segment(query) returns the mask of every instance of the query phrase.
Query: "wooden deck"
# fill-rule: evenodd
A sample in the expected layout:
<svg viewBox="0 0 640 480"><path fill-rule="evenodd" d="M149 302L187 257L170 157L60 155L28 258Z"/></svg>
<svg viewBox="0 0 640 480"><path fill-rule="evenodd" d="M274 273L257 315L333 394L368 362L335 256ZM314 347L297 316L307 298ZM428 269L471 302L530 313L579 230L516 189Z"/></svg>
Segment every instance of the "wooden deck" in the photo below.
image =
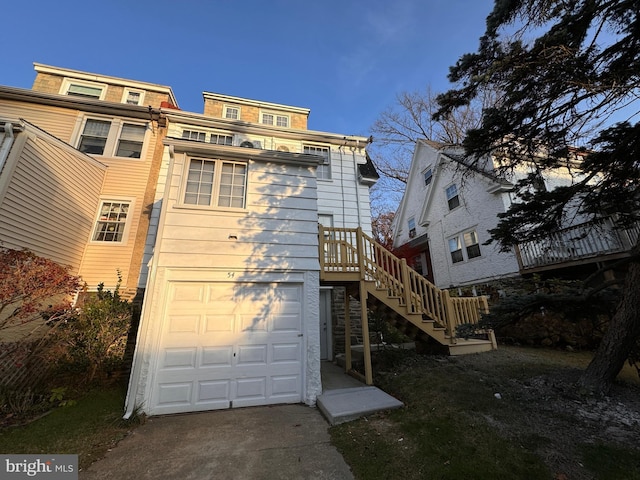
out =
<svg viewBox="0 0 640 480"><path fill-rule="evenodd" d="M427 336L448 348L450 354L454 355L492 350L498 348L492 331L478 331L486 337L472 340L456 337L456 329L461 324L477 324L483 312L488 312L487 297L452 297L448 290L439 289L425 278L407 265L406 260L397 258L360 229L326 228L321 225L319 231L320 277L323 284L337 284L347 286L350 292L361 301L362 308L364 348L368 351L367 308L381 310L385 318L409 336L416 338ZM350 345L345 349L349 356ZM350 335L346 334L346 341L349 342ZM347 332L351 329L347 323Z"/></svg>

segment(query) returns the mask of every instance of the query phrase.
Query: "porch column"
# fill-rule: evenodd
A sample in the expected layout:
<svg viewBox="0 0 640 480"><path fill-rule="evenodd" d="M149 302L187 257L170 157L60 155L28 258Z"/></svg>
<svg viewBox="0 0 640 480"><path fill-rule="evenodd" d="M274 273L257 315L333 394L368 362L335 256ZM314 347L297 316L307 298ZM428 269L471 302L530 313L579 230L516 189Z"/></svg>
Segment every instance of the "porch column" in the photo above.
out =
<svg viewBox="0 0 640 480"><path fill-rule="evenodd" d="M365 373L365 380L367 385L373 385L372 373L371 354L368 320L367 309L367 299L368 293L366 289L365 283L362 279L360 282L360 299L361 309L362 329L364 353Z"/></svg>

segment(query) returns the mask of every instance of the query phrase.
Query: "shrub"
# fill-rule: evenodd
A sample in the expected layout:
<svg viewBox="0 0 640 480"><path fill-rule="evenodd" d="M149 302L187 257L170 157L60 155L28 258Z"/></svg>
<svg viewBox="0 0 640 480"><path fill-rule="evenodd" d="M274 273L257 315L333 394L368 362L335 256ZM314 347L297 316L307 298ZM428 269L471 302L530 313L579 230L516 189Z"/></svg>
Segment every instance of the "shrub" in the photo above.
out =
<svg viewBox="0 0 640 480"><path fill-rule="evenodd" d="M100 283L96 293L84 293L78 303L75 315L69 319L61 330L62 365L74 372L83 375L86 381L91 381L100 378L104 379L110 377L115 372L122 368L123 364L128 332L131 324L132 314L132 307L131 303L121 298L119 292L120 280L113 292L104 289L104 285Z"/></svg>

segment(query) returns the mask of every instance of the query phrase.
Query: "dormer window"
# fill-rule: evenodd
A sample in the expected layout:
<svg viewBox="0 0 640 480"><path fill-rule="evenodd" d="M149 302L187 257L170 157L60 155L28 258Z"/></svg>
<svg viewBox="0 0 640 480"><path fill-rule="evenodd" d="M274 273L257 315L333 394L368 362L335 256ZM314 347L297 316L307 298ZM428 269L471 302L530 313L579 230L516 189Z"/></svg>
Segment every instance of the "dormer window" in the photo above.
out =
<svg viewBox="0 0 640 480"><path fill-rule="evenodd" d="M61 94L71 96L86 98L103 100L106 93L106 85L102 84L75 80L66 78L63 82L60 92Z"/></svg>
<svg viewBox="0 0 640 480"><path fill-rule="evenodd" d="M274 113L262 113L261 118L261 123L267 125L274 125L280 127L285 127L285 128L289 126L289 117L285 115L278 115Z"/></svg>
<svg viewBox="0 0 640 480"><path fill-rule="evenodd" d="M224 118L229 119L235 120L239 120L240 118L240 111L238 107L225 106L224 109Z"/></svg>
<svg viewBox="0 0 640 480"><path fill-rule="evenodd" d="M196 131L190 130L183 130L182 134L182 138L184 139L197 141L201 142L205 142L206 134L205 132Z"/></svg>
<svg viewBox="0 0 640 480"><path fill-rule="evenodd" d="M131 105L142 105L144 100L144 91L135 89L125 88L124 91L122 102Z"/></svg>

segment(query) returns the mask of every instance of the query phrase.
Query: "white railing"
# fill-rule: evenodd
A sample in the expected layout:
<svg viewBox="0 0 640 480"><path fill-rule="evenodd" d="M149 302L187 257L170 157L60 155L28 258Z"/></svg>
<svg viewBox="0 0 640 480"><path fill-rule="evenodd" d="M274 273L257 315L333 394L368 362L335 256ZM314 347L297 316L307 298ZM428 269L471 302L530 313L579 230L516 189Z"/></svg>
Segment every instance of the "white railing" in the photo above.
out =
<svg viewBox="0 0 640 480"><path fill-rule="evenodd" d="M546 237L528 241L518 245L519 258L522 270L563 263L628 251L636 245L640 232L640 223L627 228L617 228L610 218L605 218L566 228L550 234Z"/></svg>

